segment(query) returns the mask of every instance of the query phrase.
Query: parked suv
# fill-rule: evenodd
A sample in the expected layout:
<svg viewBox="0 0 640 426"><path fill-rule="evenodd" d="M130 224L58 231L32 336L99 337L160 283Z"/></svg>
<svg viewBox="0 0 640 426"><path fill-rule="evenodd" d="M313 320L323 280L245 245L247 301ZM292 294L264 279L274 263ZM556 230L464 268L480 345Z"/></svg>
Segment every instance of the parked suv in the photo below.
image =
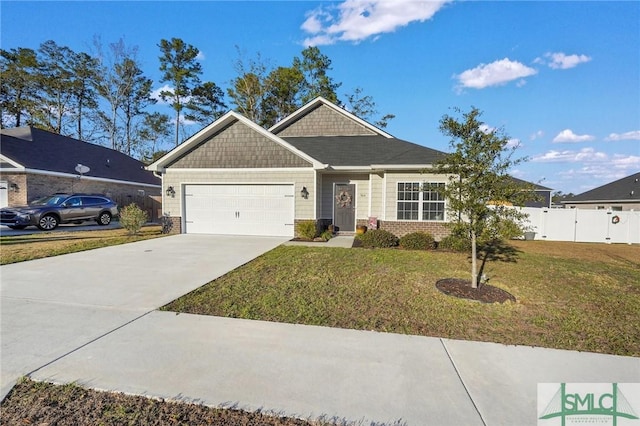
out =
<svg viewBox="0 0 640 426"><path fill-rule="evenodd" d="M0 209L0 224L5 225L13 229L23 229L28 226L36 226L42 230L53 230L61 223L80 223L84 221L94 220L100 225L109 225L113 216L118 214L117 204L106 196L83 194L55 194L35 201L25 207L8 207Z"/></svg>

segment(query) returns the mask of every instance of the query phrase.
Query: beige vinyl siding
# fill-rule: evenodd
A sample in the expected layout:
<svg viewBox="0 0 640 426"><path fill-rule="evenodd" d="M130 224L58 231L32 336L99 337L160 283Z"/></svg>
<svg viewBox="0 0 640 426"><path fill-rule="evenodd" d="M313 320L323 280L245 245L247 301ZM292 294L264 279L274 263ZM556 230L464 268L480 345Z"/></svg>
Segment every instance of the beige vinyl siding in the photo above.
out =
<svg viewBox="0 0 640 426"><path fill-rule="evenodd" d="M288 184L295 184L294 192L295 198L295 219L315 219L314 210L314 203L317 192L310 189L314 187L314 171L309 169L273 171L267 170L212 170L208 169L174 170L168 169L164 177L164 188L173 187L176 192L175 197L169 197L164 194L163 209L165 214L171 216L182 216L183 210L182 200L183 202L182 184L189 184L275 184L279 183ZM307 199L301 198L300 193L302 186L306 186L310 193Z"/></svg>
<svg viewBox="0 0 640 426"><path fill-rule="evenodd" d="M341 183L356 184L355 204L356 208L356 219L367 219L369 215L369 174L324 174L322 177L322 186L321 213L319 218L328 219L332 218L334 202L333 195L333 187L335 183Z"/></svg>
<svg viewBox="0 0 640 426"><path fill-rule="evenodd" d="M384 194L385 188L384 184L385 180L383 171L379 173L370 173L370 180L371 189L370 193L371 195L370 206L370 212L369 216L375 217L379 219L383 219L384 213L384 201L385 199Z"/></svg>

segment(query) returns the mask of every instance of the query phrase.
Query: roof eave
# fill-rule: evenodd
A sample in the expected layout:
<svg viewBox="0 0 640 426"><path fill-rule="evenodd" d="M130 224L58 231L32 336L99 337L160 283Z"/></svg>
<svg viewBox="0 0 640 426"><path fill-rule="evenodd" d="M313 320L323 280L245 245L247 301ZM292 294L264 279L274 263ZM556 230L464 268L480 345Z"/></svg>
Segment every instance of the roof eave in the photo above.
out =
<svg viewBox="0 0 640 426"><path fill-rule="evenodd" d="M13 160L5 155L1 154L0 155L0 161L2 161L8 163L12 165L17 169L25 170L25 166ZM17 170L15 171L19 171L21 170Z"/></svg>
<svg viewBox="0 0 640 426"><path fill-rule="evenodd" d="M596 199L592 200L563 200L559 202L562 204L580 204L603 203L640 203L640 199Z"/></svg>

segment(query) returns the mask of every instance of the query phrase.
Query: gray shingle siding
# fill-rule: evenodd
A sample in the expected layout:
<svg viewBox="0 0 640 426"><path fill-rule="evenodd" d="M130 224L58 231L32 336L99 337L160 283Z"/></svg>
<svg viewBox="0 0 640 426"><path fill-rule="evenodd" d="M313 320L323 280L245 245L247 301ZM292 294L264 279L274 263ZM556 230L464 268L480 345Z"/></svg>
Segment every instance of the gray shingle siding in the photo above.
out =
<svg viewBox="0 0 640 426"><path fill-rule="evenodd" d="M311 163L270 139L238 121L231 124L200 144L196 146L181 157L166 167L176 168L272 168L311 167Z"/></svg>
<svg viewBox="0 0 640 426"><path fill-rule="evenodd" d="M375 133L369 129L346 116L324 105L318 107L313 109L284 128L277 132L277 136L284 137L311 136L343 136L366 135L375 135Z"/></svg>

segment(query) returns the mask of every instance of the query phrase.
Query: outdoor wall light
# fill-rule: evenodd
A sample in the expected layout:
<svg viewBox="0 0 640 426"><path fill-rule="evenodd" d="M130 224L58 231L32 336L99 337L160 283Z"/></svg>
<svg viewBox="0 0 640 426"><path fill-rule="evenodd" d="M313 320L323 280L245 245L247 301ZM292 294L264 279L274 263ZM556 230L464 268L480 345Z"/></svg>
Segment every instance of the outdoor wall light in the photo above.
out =
<svg viewBox="0 0 640 426"><path fill-rule="evenodd" d="M303 186L303 187L300 193L302 198L307 199L308 199L309 193L306 187L307 186Z"/></svg>
<svg viewBox="0 0 640 426"><path fill-rule="evenodd" d="M18 184L14 183L10 183L9 188L10 190L14 192L18 192L19 191L19 187Z"/></svg>
<svg viewBox="0 0 640 426"><path fill-rule="evenodd" d="M175 191L173 187L174 186L169 186L166 190L166 195L173 198L174 196L175 198Z"/></svg>

